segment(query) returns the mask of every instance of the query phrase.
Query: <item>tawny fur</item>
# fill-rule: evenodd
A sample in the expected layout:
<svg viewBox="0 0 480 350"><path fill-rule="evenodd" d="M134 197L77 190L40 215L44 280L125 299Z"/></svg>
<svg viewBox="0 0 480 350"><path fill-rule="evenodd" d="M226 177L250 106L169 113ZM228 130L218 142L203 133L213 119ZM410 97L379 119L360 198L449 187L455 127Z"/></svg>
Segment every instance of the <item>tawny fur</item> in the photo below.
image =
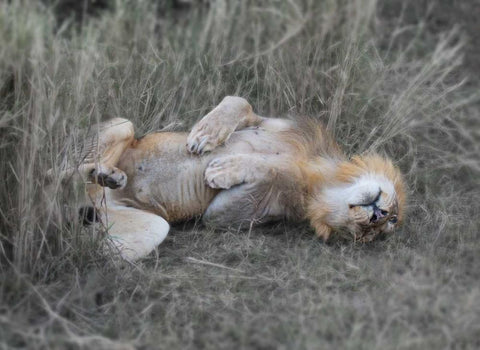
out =
<svg viewBox="0 0 480 350"><path fill-rule="evenodd" d="M108 186L105 216L109 216L108 207L129 210L141 220L141 212L148 213L148 223L153 213L171 223L202 215L206 223L218 227L267 222L283 218L294 221L308 220L320 238L328 239L333 232L350 232L356 240L369 241L381 233L391 232L397 220L402 218L405 200L404 187L401 174L391 161L377 155L355 156L349 161L337 144L317 121L301 118L295 121L290 120L265 118L256 115L247 101L238 97L226 97L219 105L196 124L190 133L152 133L136 141L133 137L133 127L130 122L117 118L114 122L102 127L96 161L82 166L85 179L103 186ZM95 189L90 191L90 198L97 206L99 193L104 194L103 189L94 184ZM123 218L111 212L110 220L121 223ZM144 255L149 249L142 247L141 252L131 255L136 257ZM117 224L117 235L122 233L121 224ZM164 238L164 230L158 234Z"/></svg>

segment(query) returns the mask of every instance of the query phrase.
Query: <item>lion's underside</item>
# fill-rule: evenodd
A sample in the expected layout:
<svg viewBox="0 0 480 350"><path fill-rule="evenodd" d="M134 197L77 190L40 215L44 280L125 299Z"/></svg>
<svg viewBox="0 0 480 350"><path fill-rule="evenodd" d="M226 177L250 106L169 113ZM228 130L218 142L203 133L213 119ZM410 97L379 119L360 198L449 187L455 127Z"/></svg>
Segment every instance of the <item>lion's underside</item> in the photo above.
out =
<svg viewBox="0 0 480 350"><path fill-rule="evenodd" d="M266 159L277 164L283 164L287 167L295 167L292 146L282 143L276 132L265 128L261 125L234 132L224 145L208 153L201 155L193 155L188 153L185 146L188 135L181 133L158 133L147 135L125 151L120 158L117 166L127 174L128 182L123 189L112 190L111 197L118 205L126 205L158 214L169 222L177 222L204 214L204 220L216 227L230 225L236 225L254 220L263 222L279 218L290 211L288 202L280 203L280 198L273 198L280 190L268 170L263 172L259 167L268 167ZM217 181L225 181L222 177L235 178L233 183L228 185L222 184L221 188L212 188L207 184L206 171L208 165L221 160L225 169L212 169L211 165L207 171L213 172L217 171ZM234 156L237 164L224 164Z"/></svg>
<svg viewBox="0 0 480 350"><path fill-rule="evenodd" d="M152 133L138 140L133 140L133 126L126 120L118 118L101 127L104 138L100 137L105 147L100 149L105 154L119 155L117 160L110 156L106 165L100 160L101 167L119 169L115 173L124 172L128 179L125 185L115 189L105 189L107 201L103 204L104 189L97 185L91 185L88 193L104 218L104 224L122 256L131 261L147 254L165 238L169 228L167 222L175 222L203 215L204 222L215 227L239 226L256 222L263 223L285 217L301 217L303 208L297 206L303 191L293 186L297 159L300 155L290 143L283 141L281 135L292 127L291 122L261 118L257 124L232 133L223 145L200 155L191 154L186 147L187 133ZM288 178L288 184L282 180Z"/></svg>
<svg viewBox="0 0 480 350"><path fill-rule="evenodd" d="M202 216L204 222L214 227L249 226L253 223L264 223L279 219L296 220L307 218L319 237L327 240L333 230L344 229L351 231L356 239L368 242L381 232L392 232L395 223L401 219L401 205L403 201L403 187L400 174L390 161L378 156L354 157L348 162L335 143L318 123L300 119L295 122L282 119L263 118L254 114L249 103L241 98L227 96L220 104L198 122L189 133L152 133L138 140L134 139L133 126L128 120L117 118L98 126L97 157L87 159L96 159L80 166L87 180L93 182L88 193L122 256L128 259L136 259L153 250L167 235L170 223ZM105 193L99 185L112 188Z"/></svg>

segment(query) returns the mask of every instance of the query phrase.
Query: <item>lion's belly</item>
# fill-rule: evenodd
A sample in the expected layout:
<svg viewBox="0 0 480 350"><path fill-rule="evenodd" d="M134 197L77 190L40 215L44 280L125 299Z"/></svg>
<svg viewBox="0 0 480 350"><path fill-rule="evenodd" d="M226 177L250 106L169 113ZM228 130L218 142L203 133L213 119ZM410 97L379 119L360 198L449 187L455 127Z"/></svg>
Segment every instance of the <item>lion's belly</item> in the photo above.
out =
<svg viewBox="0 0 480 350"><path fill-rule="evenodd" d="M289 154L294 152L294 149L280 137L278 132L272 132L260 127L250 127L248 128L234 132L226 142L225 146L220 147L214 150L213 154L219 155L226 154L250 154L254 153L269 154Z"/></svg>
<svg viewBox="0 0 480 350"><path fill-rule="evenodd" d="M289 153L290 149L278 139L278 135L273 134L259 128L252 128L233 133L224 146L220 146L211 153L201 156L189 154L186 150L186 133L157 133L148 135L140 140L131 148L125 151L118 164L119 168L126 172L128 179L126 187L121 190L113 191L112 198L119 203L154 212L160 215L170 222L180 221L203 214L219 191L205 185L204 176L205 169L211 159L219 156L235 154L268 153L274 154L283 153Z"/></svg>
<svg viewBox="0 0 480 350"><path fill-rule="evenodd" d="M186 135L181 133L158 133L148 135L123 154L118 164L119 168L125 171L128 177L127 184L124 189L114 191L113 198L117 202L157 213L170 222L185 220L203 213L218 191L210 188L205 185L203 177L205 168L209 161L208 157L199 157L191 155L186 152Z"/></svg>

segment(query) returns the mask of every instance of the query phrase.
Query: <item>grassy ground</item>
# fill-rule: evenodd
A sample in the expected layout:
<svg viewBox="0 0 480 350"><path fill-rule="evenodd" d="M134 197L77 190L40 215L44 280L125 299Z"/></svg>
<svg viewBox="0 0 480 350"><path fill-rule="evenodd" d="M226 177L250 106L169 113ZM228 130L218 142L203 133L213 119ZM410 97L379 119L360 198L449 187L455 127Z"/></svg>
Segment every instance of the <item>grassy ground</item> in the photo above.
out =
<svg viewBox="0 0 480 350"><path fill-rule="evenodd" d="M407 2L283 0L213 1L209 8L199 4L179 13L168 10L167 2L156 9L147 1L115 1L111 9L75 21L59 22L49 6L18 0L0 3L0 344L0 348L142 349L159 348L290 348L411 349L444 348L473 349L480 347L480 282L479 203L480 187L478 82L470 26L451 30L454 20L438 23L434 19L456 4ZM349 154L374 150L393 156L405 174L410 191L409 212L404 227L392 238L366 245L325 244L315 239L307 226L280 225L248 232L210 232L194 222L175 227L156 253L134 265L119 266L97 251L98 242L63 216L65 192L46 187L45 170L60 167L65 155L71 163L77 160L73 152L64 152L81 142L82 130L92 123L112 115L128 118L135 123L139 135L158 129L185 130L227 94L244 95L261 115L275 116L307 114L323 120ZM477 6L464 1L458 19L472 20L467 14Z"/></svg>

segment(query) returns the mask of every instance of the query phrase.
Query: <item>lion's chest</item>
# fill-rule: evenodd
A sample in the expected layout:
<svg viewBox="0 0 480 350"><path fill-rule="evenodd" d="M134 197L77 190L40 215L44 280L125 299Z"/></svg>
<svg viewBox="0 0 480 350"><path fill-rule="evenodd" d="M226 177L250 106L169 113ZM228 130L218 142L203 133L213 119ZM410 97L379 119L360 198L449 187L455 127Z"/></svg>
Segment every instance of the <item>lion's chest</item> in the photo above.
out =
<svg viewBox="0 0 480 350"><path fill-rule="evenodd" d="M272 132L260 127L250 127L248 128L234 132L226 142L224 146L220 147L213 151L213 153L221 155L226 154L251 154L255 153L266 154L290 154L294 152L293 148L283 140L278 132Z"/></svg>

